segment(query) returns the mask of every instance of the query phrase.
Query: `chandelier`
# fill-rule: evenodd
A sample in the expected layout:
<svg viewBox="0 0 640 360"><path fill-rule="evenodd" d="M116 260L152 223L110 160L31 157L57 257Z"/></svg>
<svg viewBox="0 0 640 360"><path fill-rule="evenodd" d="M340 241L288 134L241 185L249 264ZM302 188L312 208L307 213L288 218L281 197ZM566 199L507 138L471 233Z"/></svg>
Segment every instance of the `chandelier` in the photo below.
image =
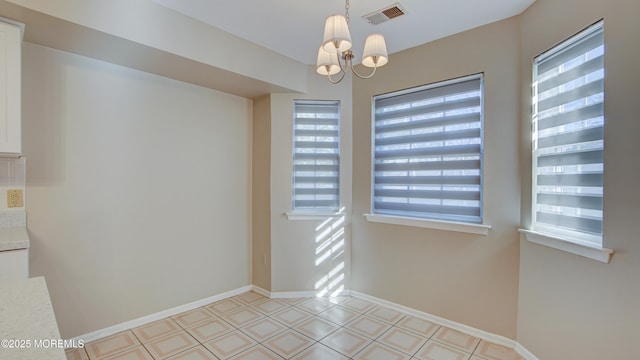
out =
<svg viewBox="0 0 640 360"><path fill-rule="evenodd" d="M362 75L356 72L353 66L354 53L351 49L352 43L349 28L349 0L346 0L345 9L345 16L339 15L334 15L330 16L326 19L324 32L324 40L318 51L317 64L317 72L321 75L326 75L331 83L335 84L341 82L347 71L351 70L358 78L365 79L371 78L375 73L377 68L385 65L388 61L388 56L384 37L380 34L372 34L368 36L366 40L362 57L362 65L373 69L371 73L367 75ZM341 74L338 79L333 79L331 75Z"/></svg>

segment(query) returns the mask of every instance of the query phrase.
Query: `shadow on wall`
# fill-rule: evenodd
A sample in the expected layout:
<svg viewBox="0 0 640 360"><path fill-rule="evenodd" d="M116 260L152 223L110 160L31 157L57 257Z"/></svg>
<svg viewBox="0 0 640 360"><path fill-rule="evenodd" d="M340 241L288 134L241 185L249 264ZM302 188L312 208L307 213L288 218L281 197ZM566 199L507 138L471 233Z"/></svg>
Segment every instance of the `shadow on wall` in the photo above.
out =
<svg viewBox="0 0 640 360"><path fill-rule="evenodd" d="M323 275L315 282L315 290L318 296L336 296L345 290L345 248L346 244L345 235L345 228L346 214L344 214L344 207L339 212L339 217L333 218L329 218L316 227L316 231L315 266L320 270L317 272Z"/></svg>

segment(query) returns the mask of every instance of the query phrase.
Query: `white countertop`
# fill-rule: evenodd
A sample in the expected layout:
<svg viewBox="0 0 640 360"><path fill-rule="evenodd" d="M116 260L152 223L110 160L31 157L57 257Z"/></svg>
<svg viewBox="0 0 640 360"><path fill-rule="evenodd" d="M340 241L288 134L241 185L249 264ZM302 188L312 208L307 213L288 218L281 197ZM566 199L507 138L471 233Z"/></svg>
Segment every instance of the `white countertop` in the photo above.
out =
<svg viewBox="0 0 640 360"><path fill-rule="evenodd" d="M5 251L21 249L29 249L29 239L26 228L25 226L20 226L18 227L12 227L0 228L0 251Z"/></svg>
<svg viewBox="0 0 640 360"><path fill-rule="evenodd" d="M50 341L61 339L44 277L36 277L23 280L0 282L0 342L0 360L66 360L64 349L51 345ZM5 339L9 340L8 344Z"/></svg>

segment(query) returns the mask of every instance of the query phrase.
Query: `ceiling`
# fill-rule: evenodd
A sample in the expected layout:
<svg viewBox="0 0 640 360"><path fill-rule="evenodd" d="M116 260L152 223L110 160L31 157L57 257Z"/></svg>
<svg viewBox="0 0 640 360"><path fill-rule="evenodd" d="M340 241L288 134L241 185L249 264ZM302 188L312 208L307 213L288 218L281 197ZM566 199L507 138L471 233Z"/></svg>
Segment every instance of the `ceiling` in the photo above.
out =
<svg viewBox="0 0 640 360"><path fill-rule="evenodd" d="M306 64L315 64L318 48L322 41L324 22L327 16L334 14L344 14L345 2L341 0L244 0L227 1L207 0L152 0L156 3L225 31ZM394 4L396 0L350 0L350 29L357 62L367 35L376 32L384 35L389 53L394 53L450 35L519 14L532 4L534 0L397 0L405 10L405 15L375 26L368 23L362 16L374 11L382 9Z"/></svg>

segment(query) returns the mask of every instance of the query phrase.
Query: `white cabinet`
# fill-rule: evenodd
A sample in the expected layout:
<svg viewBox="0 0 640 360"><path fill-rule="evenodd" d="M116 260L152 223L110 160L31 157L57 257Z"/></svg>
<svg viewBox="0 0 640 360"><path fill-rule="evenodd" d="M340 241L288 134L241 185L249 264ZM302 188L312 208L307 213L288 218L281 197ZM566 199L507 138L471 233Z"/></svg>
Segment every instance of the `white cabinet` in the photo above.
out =
<svg viewBox="0 0 640 360"><path fill-rule="evenodd" d="M21 29L19 26L0 21L0 155L11 156L18 156L21 152L21 44L22 40Z"/></svg>
<svg viewBox="0 0 640 360"><path fill-rule="evenodd" d="M16 227L0 227L0 282L7 280L24 279L28 278L29 274L29 245L30 243L28 233L25 226L18 226Z"/></svg>
<svg viewBox="0 0 640 360"><path fill-rule="evenodd" d="M28 249L15 249L17 250L4 251L0 251L0 281L26 279L29 277L28 258Z"/></svg>

